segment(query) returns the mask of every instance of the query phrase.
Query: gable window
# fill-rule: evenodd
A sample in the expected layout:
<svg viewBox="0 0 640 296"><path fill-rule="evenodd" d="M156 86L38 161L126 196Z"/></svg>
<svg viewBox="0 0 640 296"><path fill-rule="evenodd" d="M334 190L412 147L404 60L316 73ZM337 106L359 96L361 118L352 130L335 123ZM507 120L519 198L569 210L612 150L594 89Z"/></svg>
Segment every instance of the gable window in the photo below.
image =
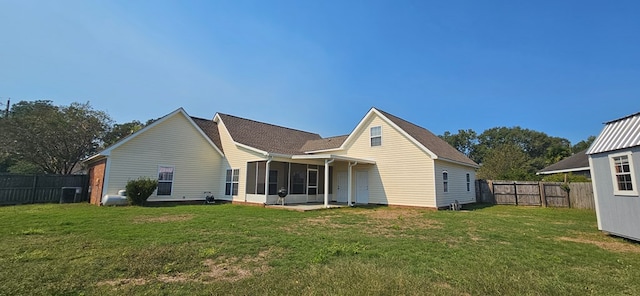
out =
<svg viewBox="0 0 640 296"><path fill-rule="evenodd" d="M375 126L370 128L370 135L371 147L377 146L381 146L381 126Z"/></svg>
<svg viewBox="0 0 640 296"><path fill-rule="evenodd" d="M230 195L234 196L238 196L238 191L239 169L227 169L226 174L225 191L225 195L230 196Z"/></svg>
<svg viewBox="0 0 640 296"><path fill-rule="evenodd" d="M619 195L638 195L637 190L634 183L635 178L633 170L632 161L630 157L630 153L626 154L620 154L612 155L610 160L612 165L613 179L614 194Z"/></svg>
<svg viewBox="0 0 640 296"><path fill-rule="evenodd" d="M470 189L470 174L468 173L466 173L466 182L467 190L469 193Z"/></svg>
<svg viewBox="0 0 640 296"><path fill-rule="evenodd" d="M442 175L443 181L443 190L444 192L448 192L448 173L447 171L443 171Z"/></svg>
<svg viewBox="0 0 640 296"><path fill-rule="evenodd" d="M164 166L159 166L158 171L158 179L157 196L170 196L172 192L172 187L174 172L174 167Z"/></svg>

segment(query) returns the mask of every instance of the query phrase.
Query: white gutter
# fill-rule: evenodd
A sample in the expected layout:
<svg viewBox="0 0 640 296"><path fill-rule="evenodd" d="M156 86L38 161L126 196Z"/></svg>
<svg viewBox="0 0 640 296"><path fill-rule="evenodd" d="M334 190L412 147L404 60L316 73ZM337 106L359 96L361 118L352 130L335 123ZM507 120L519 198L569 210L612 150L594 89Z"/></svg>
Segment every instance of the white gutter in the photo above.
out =
<svg viewBox="0 0 640 296"><path fill-rule="evenodd" d="M352 167L353 167L359 163L357 161L352 164L353 163L349 162L348 167L348 194L347 192L348 198L348 206L353 206L352 202Z"/></svg>
<svg viewBox="0 0 640 296"><path fill-rule="evenodd" d="M325 208L329 208L328 200L329 184L329 164L335 161L335 159L325 159L324 172L324 204Z"/></svg>
<svg viewBox="0 0 640 296"><path fill-rule="evenodd" d="M549 171L541 172L537 172L536 175L546 175L550 174L563 173L579 171L585 171L590 169L590 167L583 167L579 168L568 169Z"/></svg>

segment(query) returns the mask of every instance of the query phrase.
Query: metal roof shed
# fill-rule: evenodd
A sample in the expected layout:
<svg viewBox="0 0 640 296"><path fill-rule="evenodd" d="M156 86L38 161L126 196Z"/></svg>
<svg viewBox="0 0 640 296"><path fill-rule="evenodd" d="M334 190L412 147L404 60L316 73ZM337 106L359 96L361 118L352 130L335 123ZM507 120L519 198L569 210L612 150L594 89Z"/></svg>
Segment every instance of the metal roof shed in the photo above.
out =
<svg viewBox="0 0 640 296"><path fill-rule="evenodd" d="M640 197L638 189L640 182L640 112L604 123L606 124L602 131L587 151L589 159L594 190L598 228L603 231L619 236L640 241Z"/></svg>

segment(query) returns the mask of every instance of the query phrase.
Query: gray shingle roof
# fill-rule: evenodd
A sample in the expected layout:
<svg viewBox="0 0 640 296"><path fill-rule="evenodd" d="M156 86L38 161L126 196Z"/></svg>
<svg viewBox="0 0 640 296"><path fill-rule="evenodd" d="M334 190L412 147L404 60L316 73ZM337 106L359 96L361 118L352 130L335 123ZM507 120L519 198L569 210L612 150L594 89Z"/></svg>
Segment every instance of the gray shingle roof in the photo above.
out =
<svg viewBox="0 0 640 296"><path fill-rule="evenodd" d="M607 122L604 128L594 142L587 151L587 154L593 154L611 151L638 146L640 146L640 113L636 113L622 118Z"/></svg>
<svg viewBox="0 0 640 296"><path fill-rule="evenodd" d="M218 148L222 152L224 153L220 138L219 131L217 125L217 123L211 120L194 117L190 117L194 122L209 138Z"/></svg>
<svg viewBox="0 0 640 296"><path fill-rule="evenodd" d="M317 134L293 129L256 121L225 114L218 113L234 141L266 152L290 155L297 155L304 154L303 146L309 141L322 140L321 136Z"/></svg>
<svg viewBox="0 0 640 296"><path fill-rule="evenodd" d="M477 167L479 165L442 139L426 129L400 118L376 108L374 108L403 130L421 144L440 158Z"/></svg>
<svg viewBox="0 0 640 296"><path fill-rule="evenodd" d="M343 136L338 136L326 138L315 140L309 140L301 149L306 152L317 151L331 149L339 148L343 143L349 135L341 135Z"/></svg>
<svg viewBox="0 0 640 296"><path fill-rule="evenodd" d="M583 150L571 156L565 158L556 163L544 168L537 173L542 174L559 173L566 172L575 171L579 169L589 169L589 163L588 156L586 153L587 150Z"/></svg>

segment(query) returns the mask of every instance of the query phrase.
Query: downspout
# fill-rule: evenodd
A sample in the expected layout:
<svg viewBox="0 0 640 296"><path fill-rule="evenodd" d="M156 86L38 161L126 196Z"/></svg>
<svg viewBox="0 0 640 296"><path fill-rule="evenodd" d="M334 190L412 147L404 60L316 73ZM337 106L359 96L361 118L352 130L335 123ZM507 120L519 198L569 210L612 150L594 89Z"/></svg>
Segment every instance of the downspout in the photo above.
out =
<svg viewBox="0 0 640 296"><path fill-rule="evenodd" d="M325 208L329 208L329 197L328 199L329 191L329 164L330 164L336 160L334 159L325 159L324 172L324 204Z"/></svg>
<svg viewBox="0 0 640 296"><path fill-rule="evenodd" d="M352 167L358 164L358 162L357 161L352 164L353 163L349 162L348 167L348 194L347 192L348 198L348 206L353 206L352 201Z"/></svg>
<svg viewBox="0 0 640 296"><path fill-rule="evenodd" d="M269 176L270 164L272 160L273 157L272 156L268 156L268 157L265 168L265 191L265 205L268 201L268 199L269 191L268 193L269 183L268 185L269 180Z"/></svg>
<svg viewBox="0 0 640 296"><path fill-rule="evenodd" d="M110 177L111 163L110 158L108 155L105 162L105 166L102 184L102 190L100 198L100 205L102 202L102 200L105 195L107 195L108 191L109 181Z"/></svg>

